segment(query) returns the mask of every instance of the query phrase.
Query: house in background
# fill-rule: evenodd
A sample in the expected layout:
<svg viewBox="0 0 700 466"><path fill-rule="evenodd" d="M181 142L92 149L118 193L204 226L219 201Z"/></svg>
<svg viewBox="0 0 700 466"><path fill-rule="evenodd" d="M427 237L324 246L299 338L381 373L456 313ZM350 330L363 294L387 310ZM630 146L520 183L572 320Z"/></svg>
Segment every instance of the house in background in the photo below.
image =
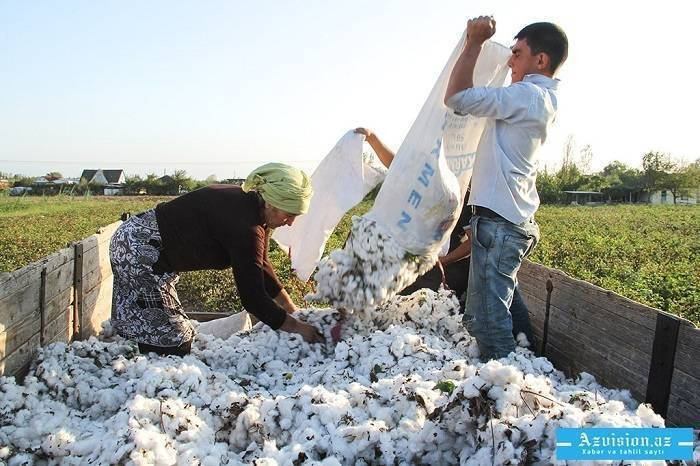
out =
<svg viewBox="0 0 700 466"><path fill-rule="evenodd" d="M35 194L48 195L55 195L63 192L67 192L71 190L73 185L77 184L77 180L74 178L59 178L46 175L47 176L41 176L34 179L31 192Z"/></svg>
<svg viewBox="0 0 700 466"><path fill-rule="evenodd" d="M646 194L644 201L653 204L659 204L674 205L674 198L673 193L669 190L659 190ZM696 205L700 203L700 186L694 190L690 190L686 192L677 195L675 205Z"/></svg>
<svg viewBox="0 0 700 466"><path fill-rule="evenodd" d="M568 203L572 205L598 205L603 204L602 193L597 191L563 191L566 195Z"/></svg>
<svg viewBox="0 0 700 466"><path fill-rule="evenodd" d="M126 180L123 169L104 170L100 169L95 170L91 169L85 169L82 173L79 181L102 189L104 195L117 195L121 194Z"/></svg>
<svg viewBox="0 0 700 466"><path fill-rule="evenodd" d="M9 192L11 196L21 196L33 192L32 187L22 186L16 186L18 187L13 187L9 189Z"/></svg>

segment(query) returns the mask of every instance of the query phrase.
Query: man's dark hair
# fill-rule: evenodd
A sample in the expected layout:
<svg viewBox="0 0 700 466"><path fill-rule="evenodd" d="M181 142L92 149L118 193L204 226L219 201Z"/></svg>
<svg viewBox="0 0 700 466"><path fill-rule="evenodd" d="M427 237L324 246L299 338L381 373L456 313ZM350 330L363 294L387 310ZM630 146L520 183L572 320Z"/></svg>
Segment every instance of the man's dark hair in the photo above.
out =
<svg viewBox="0 0 700 466"><path fill-rule="evenodd" d="M550 62L550 70L553 74L566 59L568 54L568 40L566 35L560 27L552 23L546 22L540 22L527 25L513 38L517 40L525 39L533 54L545 53L549 56Z"/></svg>

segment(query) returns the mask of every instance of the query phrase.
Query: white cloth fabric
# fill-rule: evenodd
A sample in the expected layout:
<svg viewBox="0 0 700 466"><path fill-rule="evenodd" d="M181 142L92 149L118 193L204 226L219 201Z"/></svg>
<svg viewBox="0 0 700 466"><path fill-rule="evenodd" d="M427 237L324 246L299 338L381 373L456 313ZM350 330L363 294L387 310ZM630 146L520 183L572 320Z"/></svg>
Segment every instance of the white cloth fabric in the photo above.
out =
<svg viewBox="0 0 700 466"><path fill-rule="evenodd" d="M533 216L539 205L539 197L535 185L538 165L537 151L545 141L549 127L553 123L557 108L557 98L556 93L558 81L542 75L533 74L524 76L524 80L502 88L476 87L462 91L449 98L448 106L459 114L488 118L486 127L479 143L474 166L469 204L489 208L511 222L519 224Z"/></svg>
<svg viewBox="0 0 700 466"><path fill-rule="evenodd" d="M291 256L291 266L301 281L308 281L323 253L326 242L345 213L357 204L375 187L384 180L386 169L370 157L364 156L362 150L365 137L350 130L337 143L312 174L311 181L314 192L308 213L297 218L291 227L285 226L276 229L271 237Z"/></svg>
<svg viewBox="0 0 700 466"><path fill-rule="evenodd" d="M403 248L415 254L438 251L443 244L441 255L446 254L449 244L449 234L459 214L463 198L471 178L477 146L487 119L456 115L442 103L451 71L464 45L464 34L453 52L397 153L389 173L361 156L364 137L349 131L335 146L312 174L311 180L314 193L308 213L297 218L292 227L277 228L272 237L291 257L292 267L301 280L308 280L322 254L326 241L342 216L387 176L387 179L368 217L383 225ZM477 63L474 78L475 83L482 86L502 86L508 70L506 63L511 49L487 40Z"/></svg>
<svg viewBox="0 0 700 466"><path fill-rule="evenodd" d="M461 209L465 192L471 178L476 150L487 119L459 116L444 105L444 98L451 72L464 47L465 33L454 49L428 97L396 154L386 179L372 209L366 216L381 225L402 248L416 255L436 254L447 241ZM507 74L507 60L511 53L509 48L488 40L484 45L474 71L474 82L480 86L502 86Z"/></svg>
<svg viewBox="0 0 700 466"><path fill-rule="evenodd" d="M241 311L228 317L216 319L199 324L197 328L197 333L202 334L207 334L225 340L237 333L246 331L252 329L252 322L247 311Z"/></svg>

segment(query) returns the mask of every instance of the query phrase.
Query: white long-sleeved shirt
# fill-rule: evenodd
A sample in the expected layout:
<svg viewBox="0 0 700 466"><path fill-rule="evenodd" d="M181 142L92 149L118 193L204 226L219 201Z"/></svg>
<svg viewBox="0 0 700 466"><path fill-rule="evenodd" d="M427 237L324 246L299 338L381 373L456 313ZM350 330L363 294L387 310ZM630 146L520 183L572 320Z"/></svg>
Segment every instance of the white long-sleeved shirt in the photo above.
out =
<svg viewBox="0 0 700 466"><path fill-rule="evenodd" d="M446 104L458 114L489 118L477 149L472 177L469 204L489 208L511 222L518 224L523 222L535 213L539 205L539 197L536 189L537 151L546 139L548 129L554 120L557 108L556 92L558 80L537 74L529 74L521 81L502 88L477 87L464 90L453 95Z"/></svg>

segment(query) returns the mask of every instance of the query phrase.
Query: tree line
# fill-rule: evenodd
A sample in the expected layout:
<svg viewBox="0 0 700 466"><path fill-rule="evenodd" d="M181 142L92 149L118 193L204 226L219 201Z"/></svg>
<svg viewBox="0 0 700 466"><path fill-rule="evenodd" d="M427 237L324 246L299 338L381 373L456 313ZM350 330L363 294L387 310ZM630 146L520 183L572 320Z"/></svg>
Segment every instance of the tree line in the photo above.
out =
<svg viewBox="0 0 700 466"><path fill-rule="evenodd" d="M218 181L215 175L211 175L203 180L198 180L189 176L185 170L176 170L173 174L162 176L151 173L144 176L138 175L125 176L125 181L122 185L122 195L137 195L141 194L156 195L175 195L194 190L214 183L231 184L238 184L241 180L233 178ZM34 194L56 194L60 193L80 195L87 194L102 194L104 186L91 183L84 179L75 184L49 184L38 186L35 182L35 177L29 177L24 175L0 172L0 179L6 179L9 187L31 187ZM45 179L50 182L62 179L63 175L59 172L53 171L43 175Z"/></svg>
<svg viewBox="0 0 700 466"><path fill-rule="evenodd" d="M208 185L217 183L226 184L237 184L241 181L237 179L229 179L219 180L213 175L208 176L205 180L198 180L188 176L185 170L176 170L173 174L160 177L152 173L142 177L138 175L127 176L124 185L124 193L130 195L142 194L157 195L175 195L195 190Z"/></svg>
<svg viewBox="0 0 700 466"><path fill-rule="evenodd" d="M613 202L642 202L648 200L648 195L657 191L668 191L672 196L675 205L681 196L696 195L700 192L700 158L689 164L676 159L669 154L656 151L649 151L642 156L642 169L635 168L618 161L612 162L596 173L589 173L590 163L593 157L591 146L586 146L577 154L574 146L573 139L569 138L564 148L561 166L557 170L550 172L546 168L537 174L537 189L542 203L564 203L568 201L566 191L589 191L602 193L603 200Z"/></svg>
<svg viewBox="0 0 700 466"><path fill-rule="evenodd" d="M537 189L542 203L548 204L565 203L569 200L565 191L589 191L602 193L603 200L613 202L647 202L649 194L658 191L666 191L672 195L675 205L681 196L697 195L700 190L700 158L689 164L673 158L669 154L651 150L642 156L642 169L635 168L618 161L612 162L596 173L590 173L590 164L593 158L593 153L590 145L584 146L582 150L576 151L573 138L569 137L564 147L561 165L557 170L549 171L546 167L537 174ZM164 176L153 174L127 176L123 188L123 194L175 195L194 190L214 183L239 184L241 180L235 178L218 180L213 174L203 180L196 180L189 176L185 170L176 170L173 174ZM35 189L36 194L61 192L77 194L98 193L101 187L82 181L77 184L58 187L52 186ZM9 186L34 186L34 178L0 172L0 179L6 179ZM62 178L61 173L54 171L44 176L50 181Z"/></svg>

